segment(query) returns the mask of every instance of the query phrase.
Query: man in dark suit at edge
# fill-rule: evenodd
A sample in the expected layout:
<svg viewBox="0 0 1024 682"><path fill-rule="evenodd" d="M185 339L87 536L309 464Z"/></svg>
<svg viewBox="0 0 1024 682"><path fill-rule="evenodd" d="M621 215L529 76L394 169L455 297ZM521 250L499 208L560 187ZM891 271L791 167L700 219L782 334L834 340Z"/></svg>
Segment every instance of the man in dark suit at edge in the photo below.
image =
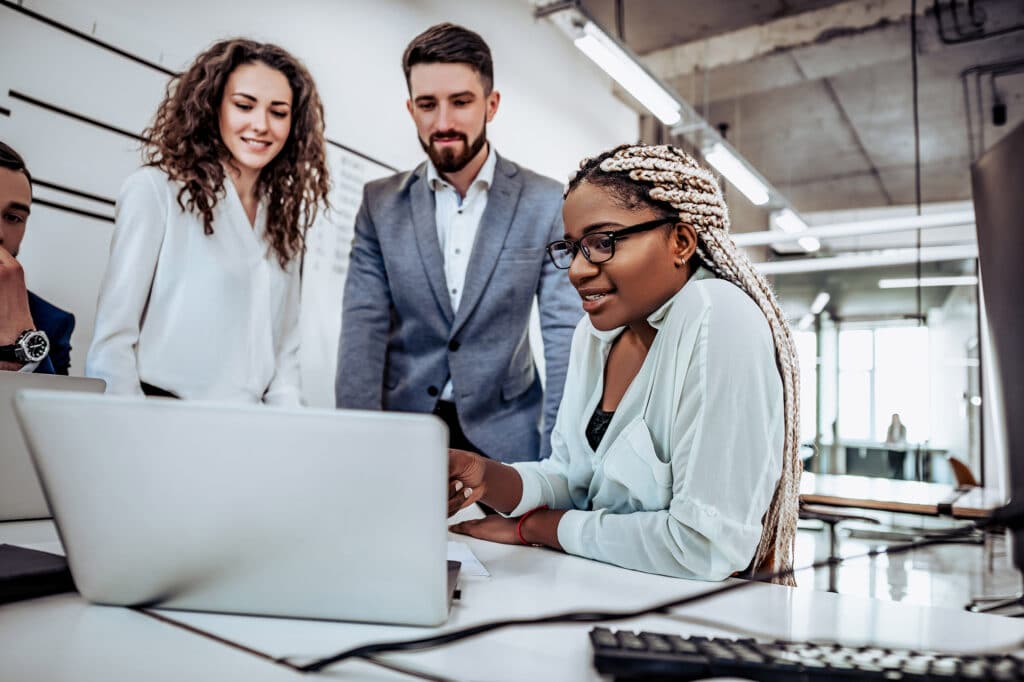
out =
<svg viewBox="0 0 1024 682"><path fill-rule="evenodd" d="M8 145L0 141L0 370L19 371L67 375L70 367L70 340L75 322L73 315L60 309L26 289L23 269L16 259L31 209L32 192L31 177L22 157Z"/></svg>

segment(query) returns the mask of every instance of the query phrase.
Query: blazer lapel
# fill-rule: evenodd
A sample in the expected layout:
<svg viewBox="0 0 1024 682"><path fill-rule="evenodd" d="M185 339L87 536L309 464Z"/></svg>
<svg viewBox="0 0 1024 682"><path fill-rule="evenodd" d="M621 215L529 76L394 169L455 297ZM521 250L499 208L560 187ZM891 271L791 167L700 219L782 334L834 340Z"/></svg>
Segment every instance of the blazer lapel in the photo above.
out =
<svg viewBox="0 0 1024 682"><path fill-rule="evenodd" d="M428 187L425 170L425 163L417 169L410 190L410 208L412 221L421 263L426 271L429 283L435 297L444 314L446 322L451 324L454 316L447 290L443 260L437 234L435 207L431 189Z"/></svg>
<svg viewBox="0 0 1024 682"><path fill-rule="evenodd" d="M514 218L517 204L522 188L522 179L515 165L498 156L493 184L489 191L487 205L478 228L464 286L464 290L452 329L453 336L459 331L482 297L495 268Z"/></svg>

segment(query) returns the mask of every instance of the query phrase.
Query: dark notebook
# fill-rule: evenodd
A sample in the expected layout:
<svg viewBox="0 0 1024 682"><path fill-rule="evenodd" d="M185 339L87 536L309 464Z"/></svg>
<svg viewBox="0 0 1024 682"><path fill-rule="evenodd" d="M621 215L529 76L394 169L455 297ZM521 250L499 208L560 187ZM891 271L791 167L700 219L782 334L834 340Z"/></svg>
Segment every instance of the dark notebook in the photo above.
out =
<svg viewBox="0 0 1024 682"><path fill-rule="evenodd" d="M76 590L65 557L50 553L6 544L0 544L0 604L47 595Z"/></svg>

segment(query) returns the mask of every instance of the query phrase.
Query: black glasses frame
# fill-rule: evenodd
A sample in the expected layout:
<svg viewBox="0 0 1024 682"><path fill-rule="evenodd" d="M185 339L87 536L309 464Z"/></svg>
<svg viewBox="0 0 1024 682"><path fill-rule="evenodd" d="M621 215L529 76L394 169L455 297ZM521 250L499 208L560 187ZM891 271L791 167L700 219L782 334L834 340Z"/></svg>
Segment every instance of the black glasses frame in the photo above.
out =
<svg viewBox="0 0 1024 682"><path fill-rule="evenodd" d="M546 247L549 257L557 269L569 269L577 254L582 252L587 261L594 265L608 262L614 255L616 242L630 235L648 231L665 224L678 222L678 217L665 217L612 231L597 231L588 233L578 240L559 240L549 243ZM595 261L592 257L589 249L583 242L594 236L602 236L611 240L610 251L607 258ZM572 257L566 266L559 265L554 252L555 248L562 245L568 245L572 253Z"/></svg>

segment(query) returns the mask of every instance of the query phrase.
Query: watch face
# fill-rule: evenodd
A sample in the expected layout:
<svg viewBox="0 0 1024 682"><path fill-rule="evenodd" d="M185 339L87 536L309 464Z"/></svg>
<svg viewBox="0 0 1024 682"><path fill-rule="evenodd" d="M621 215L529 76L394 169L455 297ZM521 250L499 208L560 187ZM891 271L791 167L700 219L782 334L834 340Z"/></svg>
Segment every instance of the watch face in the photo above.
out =
<svg viewBox="0 0 1024 682"><path fill-rule="evenodd" d="M44 332L35 331L27 334L22 338L21 347L28 362L38 362L45 358L49 350L49 342Z"/></svg>

